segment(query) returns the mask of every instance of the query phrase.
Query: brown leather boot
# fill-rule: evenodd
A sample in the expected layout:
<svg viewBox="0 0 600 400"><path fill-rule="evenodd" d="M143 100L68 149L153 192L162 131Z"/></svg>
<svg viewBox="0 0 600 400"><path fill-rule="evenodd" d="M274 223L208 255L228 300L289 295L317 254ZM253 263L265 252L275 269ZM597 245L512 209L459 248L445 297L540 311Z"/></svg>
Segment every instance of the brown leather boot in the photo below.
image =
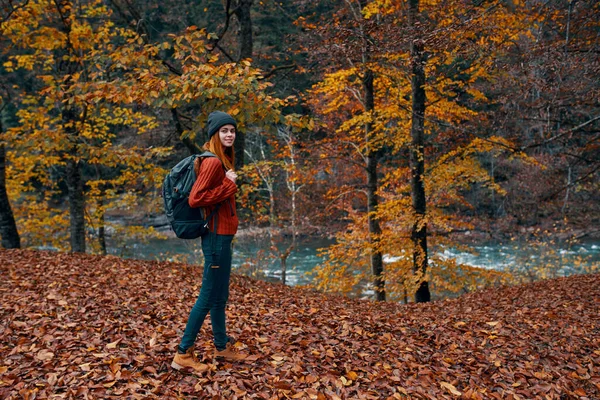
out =
<svg viewBox="0 0 600 400"><path fill-rule="evenodd" d="M230 342L228 342L225 349L220 351L215 349L214 357L219 360L236 361L241 361L247 358L249 356L239 353L235 345Z"/></svg>
<svg viewBox="0 0 600 400"><path fill-rule="evenodd" d="M177 370L187 369L191 369L197 372L203 372L209 369L209 366L198 361L194 353L194 346L193 346L187 350L185 354L180 354L178 351L172 362L171 367Z"/></svg>

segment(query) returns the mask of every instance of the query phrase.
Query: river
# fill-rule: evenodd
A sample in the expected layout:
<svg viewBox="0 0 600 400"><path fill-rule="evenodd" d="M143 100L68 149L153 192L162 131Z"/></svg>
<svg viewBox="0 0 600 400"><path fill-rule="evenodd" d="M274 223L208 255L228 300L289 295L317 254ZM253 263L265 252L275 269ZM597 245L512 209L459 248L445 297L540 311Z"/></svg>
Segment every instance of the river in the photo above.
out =
<svg viewBox="0 0 600 400"><path fill-rule="evenodd" d="M490 269L504 270L513 268L518 265L534 267L543 263L561 266L560 275L571 274L575 265L593 266L600 270L600 242L590 241L572 246L556 246L532 247L524 243L505 243L489 242L471 246L471 251L461 251L451 248L432 250L444 257L456 258L458 263ZM161 240L153 239L146 243L131 243L117 247L108 240L108 253L123 257L165 261L174 261L190 263L201 263L202 259L201 249L199 240L183 240L175 238ZM236 237L234 244L233 269L248 275L255 271L255 276L276 280L281 278L279 260L268 256L269 243L266 239L247 237ZM288 259L287 283L291 285L302 285L310 283L309 272L324 259L317 250L334 242L324 239L301 240ZM387 255L384 260L392 260L394 257Z"/></svg>

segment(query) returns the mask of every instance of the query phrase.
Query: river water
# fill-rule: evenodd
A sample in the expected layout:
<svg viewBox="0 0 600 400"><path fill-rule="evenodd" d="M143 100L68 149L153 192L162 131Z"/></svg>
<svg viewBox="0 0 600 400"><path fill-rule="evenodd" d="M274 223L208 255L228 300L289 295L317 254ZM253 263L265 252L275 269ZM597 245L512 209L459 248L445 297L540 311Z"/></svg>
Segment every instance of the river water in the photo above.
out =
<svg viewBox="0 0 600 400"><path fill-rule="evenodd" d="M535 267L541 264L560 266L558 275L567 275L573 272L575 266L594 267L600 270L600 242L592 241L572 246L560 245L533 247L525 243L500 243L490 242L471 246L471 251L461 251L451 248L432 250L444 257L455 258L458 263L490 269L505 270L520 266ZM183 240L175 238L160 240L154 239L146 243L131 243L118 247L109 240L107 244L109 253L123 257L165 261L172 261L202 264L202 254L199 240ZM238 272L263 278L277 280L281 277L279 260L269 256L269 242L263 238L236 237L234 244L233 267ZM302 285L310 283L309 271L324 260L320 254L318 250L334 243L330 240L321 239L301 240L288 259L287 284L292 285ZM392 261L395 256L385 255L384 260Z"/></svg>

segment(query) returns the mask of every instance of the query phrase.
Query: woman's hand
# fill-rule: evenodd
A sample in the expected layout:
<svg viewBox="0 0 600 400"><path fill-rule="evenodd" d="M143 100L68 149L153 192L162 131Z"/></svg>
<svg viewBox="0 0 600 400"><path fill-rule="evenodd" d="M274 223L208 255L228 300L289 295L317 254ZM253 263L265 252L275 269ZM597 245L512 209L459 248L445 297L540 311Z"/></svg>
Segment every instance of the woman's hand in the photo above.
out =
<svg viewBox="0 0 600 400"><path fill-rule="evenodd" d="M229 179L235 183L237 176L237 174L233 171L235 170L228 170L226 173L226 178Z"/></svg>

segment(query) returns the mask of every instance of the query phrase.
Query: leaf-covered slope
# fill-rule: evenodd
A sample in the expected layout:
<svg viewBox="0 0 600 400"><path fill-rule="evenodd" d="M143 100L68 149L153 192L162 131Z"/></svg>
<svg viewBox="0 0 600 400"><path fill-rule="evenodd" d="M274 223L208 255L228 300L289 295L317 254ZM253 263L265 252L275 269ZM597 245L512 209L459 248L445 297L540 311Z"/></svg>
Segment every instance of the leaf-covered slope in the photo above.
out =
<svg viewBox="0 0 600 400"><path fill-rule="evenodd" d="M239 364L213 363L209 319L199 335L198 350L212 369L201 375L178 373L168 367L199 288L201 268L197 266L61 253L12 250L0 252L0 398L44 398L49 397L86 398L304 398L308 399L453 398L600 398L600 275L579 276L469 294L457 299L422 305L379 304L336 297L233 276L229 309L229 333L245 344L254 361Z"/></svg>

